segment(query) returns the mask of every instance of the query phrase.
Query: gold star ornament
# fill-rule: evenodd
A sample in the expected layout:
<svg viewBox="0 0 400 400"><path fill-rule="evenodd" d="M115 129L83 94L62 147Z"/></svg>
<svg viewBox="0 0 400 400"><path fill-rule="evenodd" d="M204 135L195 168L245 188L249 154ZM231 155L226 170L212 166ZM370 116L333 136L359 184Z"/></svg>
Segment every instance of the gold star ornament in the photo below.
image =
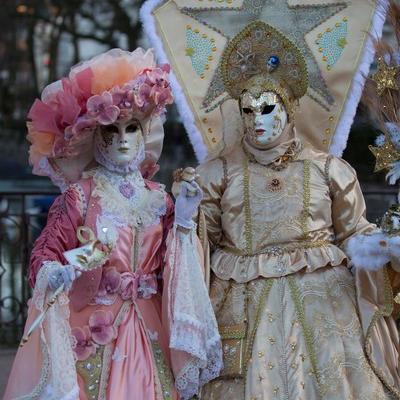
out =
<svg viewBox="0 0 400 400"><path fill-rule="evenodd" d="M379 96L382 96L385 90L399 90L399 86L396 77L400 70L398 66L393 67L389 67L381 56L378 59L378 69L376 73L372 75L372 79L377 85L377 91Z"/></svg>
<svg viewBox="0 0 400 400"><path fill-rule="evenodd" d="M381 147L369 146L370 151L372 152L376 159L375 172L377 172L385 169L389 169L394 162L400 160L400 153L396 150L394 146L389 139L385 136L385 142Z"/></svg>

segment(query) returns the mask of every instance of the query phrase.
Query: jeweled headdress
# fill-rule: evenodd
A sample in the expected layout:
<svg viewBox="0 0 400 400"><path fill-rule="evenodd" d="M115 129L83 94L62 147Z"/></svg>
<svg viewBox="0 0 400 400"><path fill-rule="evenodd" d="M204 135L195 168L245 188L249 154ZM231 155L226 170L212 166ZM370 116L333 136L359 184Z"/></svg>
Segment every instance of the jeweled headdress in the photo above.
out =
<svg viewBox="0 0 400 400"><path fill-rule="evenodd" d="M231 97L229 86L225 85L221 70L223 57L234 38L250 24L260 22L274 29L296 46L304 59L308 70L309 82L306 94L301 99L297 110L296 127L297 133L316 148L340 155L346 146L348 134L359 102L364 82L374 55L373 40L381 35L386 13L387 0L317 0L236 0L214 1L188 0L147 0L142 7L141 14L144 28L161 62L169 62L172 68L171 83L179 111L196 153L200 161L218 156L228 148L226 131L224 127L227 117L236 115L235 102L226 101ZM285 62L280 56L278 61ZM306 86L304 81L299 87Z"/></svg>
<svg viewBox="0 0 400 400"><path fill-rule="evenodd" d="M258 97L262 92L273 91L281 97L289 114L293 114L293 103L306 94L308 86L308 76L306 62L300 50L285 36L271 26L260 21L255 21L247 26L232 39L222 55L221 62L221 74L226 90L236 100L245 90Z"/></svg>

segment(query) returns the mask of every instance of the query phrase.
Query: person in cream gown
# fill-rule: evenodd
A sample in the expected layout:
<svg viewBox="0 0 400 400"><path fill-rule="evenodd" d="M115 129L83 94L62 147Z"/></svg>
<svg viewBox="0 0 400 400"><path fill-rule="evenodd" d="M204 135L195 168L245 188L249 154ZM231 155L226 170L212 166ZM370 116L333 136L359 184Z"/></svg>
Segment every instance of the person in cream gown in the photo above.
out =
<svg viewBox="0 0 400 400"><path fill-rule="evenodd" d="M393 271L381 263L377 251L368 261L377 264L372 272L361 265L351 270L349 247L359 234L374 235L377 228L365 219L365 205L355 171L344 160L313 149L296 137L294 113L297 102L306 92L308 86L306 64L300 51L284 36L265 23L258 21L250 24L231 41L222 58L221 72L227 92L237 102L244 129L242 140L226 155L210 161L198 167L199 181L204 193L199 220L203 228L204 242L210 246L211 285L210 294L223 343L224 369L220 377L207 385L201 393L204 400L290 400L343 399L368 400L400 398L399 356L399 338L395 322L391 315L393 308L393 296L389 276Z"/></svg>

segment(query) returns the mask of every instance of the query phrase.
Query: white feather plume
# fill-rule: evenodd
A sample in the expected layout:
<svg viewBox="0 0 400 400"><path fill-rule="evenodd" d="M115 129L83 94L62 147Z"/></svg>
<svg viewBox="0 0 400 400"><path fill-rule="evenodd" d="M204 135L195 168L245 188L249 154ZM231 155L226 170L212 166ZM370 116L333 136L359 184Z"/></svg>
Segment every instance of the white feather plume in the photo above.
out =
<svg viewBox="0 0 400 400"><path fill-rule="evenodd" d="M346 147L349 134L363 90L368 73L375 54L374 40L379 39L381 36L389 4L389 0L377 0L376 8L368 38L367 38L362 58L359 66L356 72L346 101L330 147L330 153L341 158L343 152Z"/></svg>
<svg viewBox="0 0 400 400"><path fill-rule="evenodd" d="M173 92L175 101L185 128L188 133L189 137L197 158L200 163L206 158L208 152L200 132L196 127L194 115L187 101L184 93L174 73L170 72L170 82ZM155 18L152 13L155 8L164 3L165 0L147 0L142 6L140 10L140 20L142 21L143 29L155 50L159 62L164 63L169 63L168 58L164 49L162 42L157 33Z"/></svg>

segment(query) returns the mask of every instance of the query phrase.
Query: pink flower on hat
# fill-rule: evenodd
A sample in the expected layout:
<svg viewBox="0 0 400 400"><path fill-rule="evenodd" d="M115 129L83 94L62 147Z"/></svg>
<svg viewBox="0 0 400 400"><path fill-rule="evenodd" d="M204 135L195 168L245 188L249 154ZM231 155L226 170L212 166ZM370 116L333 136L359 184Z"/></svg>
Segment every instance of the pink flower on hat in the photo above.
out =
<svg viewBox="0 0 400 400"><path fill-rule="evenodd" d="M83 328L78 327L74 327L71 331L76 340L76 345L74 348L74 350L77 360L84 360L95 353L97 348L96 344L92 341L91 336L91 332L88 326L84 326Z"/></svg>
<svg viewBox="0 0 400 400"><path fill-rule="evenodd" d="M71 140L78 136L82 134L89 133L91 133L96 126L97 124L96 120L87 116L83 116L78 118L75 124L67 127L64 132L64 137L66 141Z"/></svg>
<svg viewBox="0 0 400 400"><path fill-rule="evenodd" d="M117 119L119 115L120 111L118 107L113 104L113 98L110 92L107 91L100 95L95 95L89 98L87 102L87 108L88 114L96 119L100 124L104 125L108 125L114 123Z"/></svg>
<svg viewBox="0 0 400 400"><path fill-rule="evenodd" d="M105 345L109 343L116 337L117 333L116 329L113 325L114 317L113 313L110 311L97 310L90 315L89 322L89 326L92 338L97 344L101 345Z"/></svg>
<svg viewBox="0 0 400 400"><path fill-rule="evenodd" d="M146 72L146 78L147 76L146 82L151 88L150 95L155 105L164 106L172 103L173 99L168 79L168 75L170 68L167 63L159 68L156 68Z"/></svg>

